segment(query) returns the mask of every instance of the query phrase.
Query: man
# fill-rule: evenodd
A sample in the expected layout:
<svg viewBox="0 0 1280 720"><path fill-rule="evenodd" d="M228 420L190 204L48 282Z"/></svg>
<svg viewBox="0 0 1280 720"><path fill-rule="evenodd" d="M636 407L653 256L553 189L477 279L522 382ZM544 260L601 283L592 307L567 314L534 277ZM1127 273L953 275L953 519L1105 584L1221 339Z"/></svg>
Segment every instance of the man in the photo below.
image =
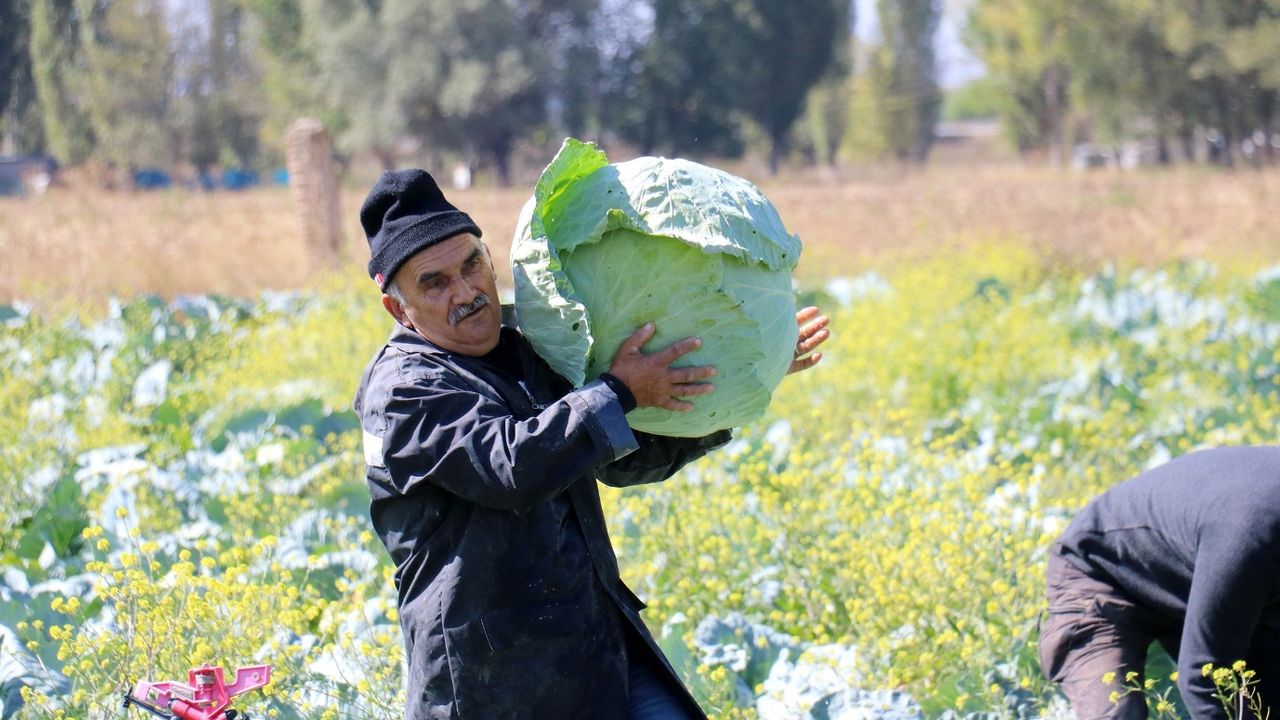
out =
<svg viewBox="0 0 1280 720"><path fill-rule="evenodd" d="M1080 720L1147 717L1142 693L1124 693L1125 676L1136 671L1140 686L1148 646L1156 640L1178 661L1178 687L1188 711L1195 719L1226 718L1212 680L1201 671L1205 663L1225 668L1242 659L1257 675L1256 700L1280 711L1280 448L1243 447L1208 450L1186 455L1110 489L1086 505L1051 549L1047 575L1049 613L1039 643L1041 665L1048 678L1060 684Z"/></svg>
<svg viewBox="0 0 1280 720"><path fill-rule="evenodd" d="M430 174L415 170L384 173L365 201L360 217L371 247L369 271L384 293L383 304L398 325L364 373L354 403L363 425L372 521L393 560L408 667L408 718L595 719L704 718L638 616L644 604L620 581L595 481L617 486L660 481L730 438L727 431L696 439L666 438L630 431L624 413L639 406L689 410L689 398L712 391L713 367L674 368L671 364L700 345L691 337L650 355L640 350L656 331L649 322L620 347L607 374L577 390L551 371L513 326L505 323L496 298L496 277L478 226L446 200ZM811 351L827 338L826 320L810 307L796 317L803 323L792 370L807 369L821 358Z"/></svg>

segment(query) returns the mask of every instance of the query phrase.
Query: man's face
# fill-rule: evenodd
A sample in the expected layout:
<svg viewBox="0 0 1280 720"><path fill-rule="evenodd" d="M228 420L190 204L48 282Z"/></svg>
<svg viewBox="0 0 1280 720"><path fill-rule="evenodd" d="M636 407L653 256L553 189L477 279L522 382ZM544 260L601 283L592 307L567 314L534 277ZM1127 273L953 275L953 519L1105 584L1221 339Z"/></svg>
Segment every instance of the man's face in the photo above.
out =
<svg viewBox="0 0 1280 720"><path fill-rule="evenodd" d="M494 349L498 343L501 324L501 311L496 288L496 278L487 249L479 239L468 233L461 233L418 252L401 265L392 279L403 296L403 304L389 295L383 295L383 306L403 325L445 350L471 356L483 355Z"/></svg>

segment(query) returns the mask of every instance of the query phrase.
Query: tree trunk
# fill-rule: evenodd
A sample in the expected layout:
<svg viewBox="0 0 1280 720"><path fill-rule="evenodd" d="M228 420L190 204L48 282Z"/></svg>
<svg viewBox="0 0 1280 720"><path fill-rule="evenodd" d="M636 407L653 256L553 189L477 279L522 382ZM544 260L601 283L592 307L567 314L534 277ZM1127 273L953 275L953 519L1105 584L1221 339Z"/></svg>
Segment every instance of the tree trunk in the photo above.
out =
<svg viewBox="0 0 1280 720"><path fill-rule="evenodd" d="M780 168L781 162L785 152L785 138L779 136L776 131L771 133L770 148L768 163L770 176L776 176Z"/></svg>
<svg viewBox="0 0 1280 720"><path fill-rule="evenodd" d="M1172 161L1169 143L1169 121L1167 116L1163 111L1159 111L1157 115L1156 140L1157 163L1161 166L1166 166L1170 165Z"/></svg>
<svg viewBox="0 0 1280 720"><path fill-rule="evenodd" d="M510 159L512 145L510 136L500 135L489 140L488 151L493 160L499 185L503 187L511 187Z"/></svg>
<svg viewBox="0 0 1280 720"><path fill-rule="evenodd" d="M1216 84L1214 91L1214 96L1219 126L1219 131L1221 138L1221 144L1218 150L1218 162L1226 167L1234 167L1234 145L1236 138L1234 131L1235 118L1230 105L1230 98L1222 89L1221 84Z"/></svg>
<svg viewBox="0 0 1280 720"><path fill-rule="evenodd" d="M1063 70L1058 64L1052 64L1046 70L1044 81L1044 88L1046 103L1046 119L1049 149L1049 162L1051 168L1061 168L1063 164L1063 124L1062 119L1063 111L1062 104Z"/></svg>
<svg viewBox="0 0 1280 720"><path fill-rule="evenodd" d="M388 149L382 148L376 148L372 151L379 161L384 171L390 171L396 169L396 160L394 152Z"/></svg>
<svg viewBox="0 0 1280 720"><path fill-rule="evenodd" d="M916 126L916 135L911 158L914 163L922 165L926 163L934 138L934 129L923 102L917 110Z"/></svg>
<svg viewBox="0 0 1280 720"><path fill-rule="evenodd" d="M1276 125L1276 115L1275 111L1277 99L1275 92L1265 92L1260 100L1259 116L1260 120L1260 127L1263 137L1262 146L1259 150L1259 155L1266 164L1274 164L1277 156L1276 149L1272 141Z"/></svg>
<svg viewBox="0 0 1280 720"><path fill-rule="evenodd" d="M1194 125L1189 121L1187 113L1181 113L1180 118L1178 134L1184 156L1184 161L1188 163L1193 163L1198 162L1196 142L1196 131Z"/></svg>

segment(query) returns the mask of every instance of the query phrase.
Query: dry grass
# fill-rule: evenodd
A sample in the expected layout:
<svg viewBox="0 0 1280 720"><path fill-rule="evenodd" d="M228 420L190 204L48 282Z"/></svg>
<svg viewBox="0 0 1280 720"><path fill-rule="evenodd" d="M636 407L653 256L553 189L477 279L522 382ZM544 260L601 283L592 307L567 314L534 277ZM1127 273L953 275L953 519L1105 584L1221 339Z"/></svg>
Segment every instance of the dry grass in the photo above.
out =
<svg viewBox="0 0 1280 720"><path fill-rule="evenodd" d="M1065 173L1003 166L972 169L944 168L922 172L880 172L872 176L837 179L808 175L761 182L790 229L802 237L807 249L798 275L806 282L915 257L946 247L996 239L1027 244L1051 262L1089 268L1105 261L1146 265L1174 258L1205 257L1225 262L1268 263L1280 261L1280 172L1223 173L1189 169L1135 173ZM329 268L309 258L301 240L288 192L280 189L214 194L175 191L141 194L55 190L41 198L0 200L0 303L18 298L42 303L69 298L92 301L108 295L214 293L249 296L263 290L305 287ZM453 191L449 198L475 216L503 269L516 217L530 189ZM350 188L343 197L349 241L339 272L361 274L368 253L356 216L364 190Z"/></svg>
<svg viewBox="0 0 1280 720"><path fill-rule="evenodd" d="M802 278L813 279L933 252L942 247L1000 240L1026 244L1051 263L1088 269L1106 262L1149 265L1180 258L1206 258L1229 263L1276 262L1280 254L1280 173L1228 173L1185 170L1133 173L1070 173L1008 168L983 168L971 170L951 169L864 181L764 186L790 228L801 235L807 249L799 271Z"/></svg>

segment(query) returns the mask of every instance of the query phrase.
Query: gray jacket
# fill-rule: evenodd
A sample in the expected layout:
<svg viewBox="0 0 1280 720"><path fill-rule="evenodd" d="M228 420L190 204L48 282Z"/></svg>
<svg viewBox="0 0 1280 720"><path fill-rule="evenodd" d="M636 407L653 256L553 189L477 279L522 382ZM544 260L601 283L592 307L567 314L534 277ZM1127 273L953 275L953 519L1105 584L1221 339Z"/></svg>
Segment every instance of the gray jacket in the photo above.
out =
<svg viewBox="0 0 1280 720"><path fill-rule="evenodd" d="M1085 573L1120 590L1162 621L1148 620L1151 633L1180 639L1168 649L1178 661L1179 688L1192 718L1226 718L1211 679L1200 672L1206 662L1221 667L1243 658L1258 674L1260 699L1280 711L1280 581L1280 447L1223 447L1186 454L1107 490L1079 512L1052 549Z"/></svg>
<svg viewBox="0 0 1280 720"><path fill-rule="evenodd" d="M617 395L603 382L596 380L577 390L549 369L515 328L504 325L499 349L484 358L456 355L399 326L370 363L361 380L354 405L363 426L372 522L393 560L409 673L407 719L436 718L626 718L627 632L635 635L682 686L638 615L644 605L621 581L602 512L596 479L614 487L660 481L729 438L728 431L697 439L664 438L630 431ZM685 692L691 714L704 717Z"/></svg>

